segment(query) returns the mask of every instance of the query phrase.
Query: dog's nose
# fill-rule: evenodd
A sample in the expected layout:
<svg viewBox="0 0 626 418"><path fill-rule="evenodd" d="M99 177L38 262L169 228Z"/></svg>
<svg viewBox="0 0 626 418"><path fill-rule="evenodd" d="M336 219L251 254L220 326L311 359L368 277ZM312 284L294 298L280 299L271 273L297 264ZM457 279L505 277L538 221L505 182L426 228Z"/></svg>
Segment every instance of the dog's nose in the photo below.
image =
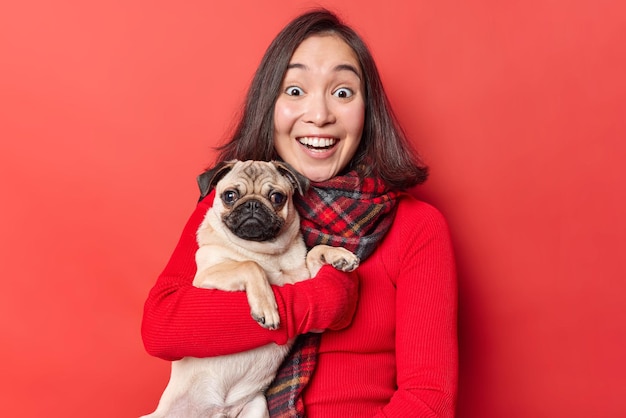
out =
<svg viewBox="0 0 626 418"><path fill-rule="evenodd" d="M247 209L251 211L255 211L259 209L260 207L260 203L256 200L250 200L245 203L246 210Z"/></svg>

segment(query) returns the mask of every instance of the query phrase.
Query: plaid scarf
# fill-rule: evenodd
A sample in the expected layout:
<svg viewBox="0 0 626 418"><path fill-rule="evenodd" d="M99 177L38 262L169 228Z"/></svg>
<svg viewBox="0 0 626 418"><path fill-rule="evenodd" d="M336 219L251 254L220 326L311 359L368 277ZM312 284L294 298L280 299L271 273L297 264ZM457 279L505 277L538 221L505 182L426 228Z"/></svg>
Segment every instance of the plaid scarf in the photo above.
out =
<svg viewBox="0 0 626 418"><path fill-rule="evenodd" d="M381 180L374 178L360 179L356 172L353 171L343 176L337 176L324 183L313 183L304 197L296 198L295 203L301 218L301 229L308 248L321 244L344 247L357 255L362 261L372 253L391 225L394 216L399 193L389 191ZM271 418L305 418L302 392L314 372L317 353L321 337L320 333L308 333L298 337L288 356L281 365L274 381L266 393Z"/></svg>

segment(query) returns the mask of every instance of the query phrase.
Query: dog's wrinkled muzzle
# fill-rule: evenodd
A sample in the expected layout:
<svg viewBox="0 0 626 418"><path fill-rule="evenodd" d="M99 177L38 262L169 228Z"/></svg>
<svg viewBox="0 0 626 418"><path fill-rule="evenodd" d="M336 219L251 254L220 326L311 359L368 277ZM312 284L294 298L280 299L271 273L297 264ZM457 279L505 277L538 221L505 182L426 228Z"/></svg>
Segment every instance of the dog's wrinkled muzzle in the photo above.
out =
<svg viewBox="0 0 626 418"><path fill-rule="evenodd" d="M284 220L278 216L274 212L261 202L255 199L249 199L236 207L225 217L224 222L229 229L239 238L252 241L267 241L275 239L279 234L284 224Z"/></svg>

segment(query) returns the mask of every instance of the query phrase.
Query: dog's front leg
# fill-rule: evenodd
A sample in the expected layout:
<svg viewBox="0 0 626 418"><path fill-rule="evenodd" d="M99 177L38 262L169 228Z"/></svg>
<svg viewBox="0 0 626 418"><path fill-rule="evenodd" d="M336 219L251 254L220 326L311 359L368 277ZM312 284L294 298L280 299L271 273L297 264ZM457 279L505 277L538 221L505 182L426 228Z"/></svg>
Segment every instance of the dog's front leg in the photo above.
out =
<svg viewBox="0 0 626 418"><path fill-rule="evenodd" d="M195 287L210 288L228 291L246 291L247 298L251 309L251 316L262 326L269 329L277 329L281 323L274 295L265 271L254 261L237 261L229 260L197 270L193 283Z"/></svg>

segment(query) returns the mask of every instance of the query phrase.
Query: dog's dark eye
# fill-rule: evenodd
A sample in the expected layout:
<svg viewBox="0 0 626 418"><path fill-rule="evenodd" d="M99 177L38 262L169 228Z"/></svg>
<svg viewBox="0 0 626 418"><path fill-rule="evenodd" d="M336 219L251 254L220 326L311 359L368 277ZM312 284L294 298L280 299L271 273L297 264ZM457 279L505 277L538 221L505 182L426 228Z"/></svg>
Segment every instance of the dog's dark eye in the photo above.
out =
<svg viewBox="0 0 626 418"><path fill-rule="evenodd" d="M278 206L282 205L285 201L285 195L281 193L277 192L274 192L270 194L270 201L271 201L273 205Z"/></svg>
<svg viewBox="0 0 626 418"><path fill-rule="evenodd" d="M237 201L239 197L239 193L235 190L227 190L223 192L221 197L223 202L227 205L229 205L229 206L233 204Z"/></svg>

